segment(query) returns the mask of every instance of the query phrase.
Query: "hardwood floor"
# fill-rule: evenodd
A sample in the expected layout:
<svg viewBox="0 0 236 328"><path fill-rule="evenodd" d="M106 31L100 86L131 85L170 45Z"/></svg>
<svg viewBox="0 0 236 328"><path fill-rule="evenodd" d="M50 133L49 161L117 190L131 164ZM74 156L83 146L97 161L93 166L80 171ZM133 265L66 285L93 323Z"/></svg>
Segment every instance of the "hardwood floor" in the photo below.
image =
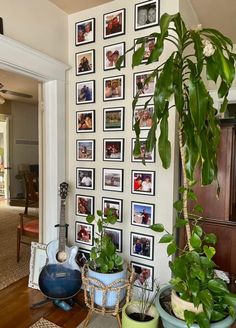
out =
<svg viewBox="0 0 236 328"><path fill-rule="evenodd" d="M57 307L51 301L36 308L31 308L32 305L45 299L42 293L39 291L28 287L28 277L26 277L0 291L0 328L27 328L42 317L64 328L76 328L85 318L88 312L83 300L83 291L79 292L76 299L79 304L75 304L71 310L67 312Z"/></svg>

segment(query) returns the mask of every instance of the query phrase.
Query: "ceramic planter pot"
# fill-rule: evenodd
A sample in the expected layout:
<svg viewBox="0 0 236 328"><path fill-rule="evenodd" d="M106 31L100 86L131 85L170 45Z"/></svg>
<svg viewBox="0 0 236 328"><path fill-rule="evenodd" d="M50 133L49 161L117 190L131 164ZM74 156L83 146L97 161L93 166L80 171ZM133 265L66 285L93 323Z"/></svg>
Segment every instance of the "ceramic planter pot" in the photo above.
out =
<svg viewBox="0 0 236 328"><path fill-rule="evenodd" d="M121 272L111 273L102 273L94 271L89 268L88 271L88 278L94 278L101 282L106 286L113 284L113 287L118 287L122 286L123 283L121 282L114 284L115 280L116 281L120 279L126 279L127 277L127 270L119 271ZM115 291L108 291L106 295L106 300L105 307L113 307L116 305L117 299L117 292ZM94 300L95 304L102 307L103 305L103 296L104 294L101 289L97 288L95 288ZM121 291L120 296L120 302L125 296L126 291L124 287ZM99 287L99 285L93 284L98 287Z"/></svg>
<svg viewBox="0 0 236 328"><path fill-rule="evenodd" d="M135 302L130 302L125 305L122 309L122 328L157 328L158 326L159 315L155 306L153 305L148 312L148 315L152 316L153 318L152 320L144 322L134 320L130 318L128 314L136 312L138 312L138 304L141 304L137 301Z"/></svg>
<svg viewBox="0 0 236 328"><path fill-rule="evenodd" d="M160 316L162 320L163 326L165 328L187 328L187 326L185 322L168 313L162 306L160 302L160 296L165 292L171 289L171 285L169 285L160 289L160 290L157 297L156 306ZM233 323L236 319L229 316L222 320L211 324L210 327L215 328L230 328ZM199 324L194 324L190 327L193 328L199 328Z"/></svg>

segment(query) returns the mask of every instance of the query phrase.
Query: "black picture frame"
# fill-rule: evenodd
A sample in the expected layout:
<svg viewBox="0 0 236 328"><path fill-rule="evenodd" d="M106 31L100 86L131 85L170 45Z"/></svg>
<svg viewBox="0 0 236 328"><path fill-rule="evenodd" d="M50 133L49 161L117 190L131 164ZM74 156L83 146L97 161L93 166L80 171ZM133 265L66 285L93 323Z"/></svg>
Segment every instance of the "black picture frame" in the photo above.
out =
<svg viewBox="0 0 236 328"><path fill-rule="evenodd" d="M124 99L125 91L124 82L125 84L125 75L119 75L115 76L107 77L103 78L103 101L109 101L120 100Z"/></svg>
<svg viewBox="0 0 236 328"><path fill-rule="evenodd" d="M135 124L138 119L139 121L139 126L140 130L147 130L151 129L153 123L152 119L154 112L154 105L152 104L146 106L142 105L138 105L133 108L133 113L132 128L134 131L134 124Z"/></svg>
<svg viewBox="0 0 236 328"><path fill-rule="evenodd" d="M147 290L153 291L154 283L154 267L141 263L139 263L134 261L130 261L131 267L134 271L136 275L136 279L134 281L134 286L139 288L143 288ZM141 277L142 274L142 279Z"/></svg>
<svg viewBox="0 0 236 328"><path fill-rule="evenodd" d="M148 37L146 40L145 44L144 42L144 53L143 58L141 62L141 64L144 64L148 62L149 57L151 53L154 48L155 44L157 40L157 38L155 37ZM136 43L139 39L137 38L135 39L134 40L134 51L137 51L142 45L142 43Z"/></svg>
<svg viewBox="0 0 236 328"><path fill-rule="evenodd" d="M133 96L139 95L139 97L150 97L154 95L155 85L156 78L152 76L150 80L149 78L149 82L145 84L145 81L149 76L152 72L151 70L147 70L145 71L133 73Z"/></svg>
<svg viewBox="0 0 236 328"><path fill-rule="evenodd" d="M90 250L79 247L79 250L78 251L75 259L77 264L79 265L79 267L83 268L85 264L87 264L90 259Z"/></svg>
<svg viewBox="0 0 236 328"><path fill-rule="evenodd" d="M89 18L89 19L81 21L75 23L75 45L78 46L90 43L95 42L95 18ZM90 27L91 33L85 35L86 32L85 31L86 25L90 25Z"/></svg>
<svg viewBox="0 0 236 328"><path fill-rule="evenodd" d="M85 245L92 246L93 246L94 242L94 225L79 221L75 221L75 242L78 243Z"/></svg>
<svg viewBox="0 0 236 328"><path fill-rule="evenodd" d="M109 168L103 168L102 173L102 189L105 190L110 191L123 192L123 169Z"/></svg>
<svg viewBox="0 0 236 328"><path fill-rule="evenodd" d="M104 138L103 141L103 160L106 161L114 161L123 162L124 160L124 138Z"/></svg>
<svg viewBox="0 0 236 328"><path fill-rule="evenodd" d="M86 217L86 216L91 214L92 216L94 213L94 196L90 196L86 195L76 194L75 197L75 215L79 216L83 216Z"/></svg>
<svg viewBox="0 0 236 328"><path fill-rule="evenodd" d="M131 148L131 161L134 162L141 162L145 161L145 163L154 163L155 161L155 157L156 153L155 152L155 148L150 152L146 151L146 142L147 138L140 138L139 140L140 144L140 148L141 154L138 156L133 154L134 149L136 140L135 138L132 138L131 143L132 141Z"/></svg>
<svg viewBox="0 0 236 328"><path fill-rule="evenodd" d="M95 168L88 168L80 167L76 167L76 188L79 189L83 189L94 190L95 188Z"/></svg>
<svg viewBox="0 0 236 328"><path fill-rule="evenodd" d="M79 105L83 104L94 103L95 101L95 80L87 80L89 81L76 82L76 104Z"/></svg>
<svg viewBox="0 0 236 328"><path fill-rule="evenodd" d="M95 139L77 139L76 142L76 160L79 161L95 161Z"/></svg>
<svg viewBox="0 0 236 328"><path fill-rule="evenodd" d="M95 73L95 50L93 49L75 53L75 75L77 76Z"/></svg>
<svg viewBox="0 0 236 328"><path fill-rule="evenodd" d="M146 1L139 3L135 4L134 27L135 31L148 28L159 25L160 15L160 0L146 0Z"/></svg>
<svg viewBox="0 0 236 328"><path fill-rule="evenodd" d="M3 20L1 16L0 18L0 34L2 34L2 36L4 32L3 31Z"/></svg>
<svg viewBox="0 0 236 328"><path fill-rule="evenodd" d="M150 225L154 224L155 212L155 204L149 203L139 202L135 201L131 201L131 225L143 227L148 228L150 227Z"/></svg>
<svg viewBox="0 0 236 328"><path fill-rule="evenodd" d="M106 13L103 16L103 38L105 39L114 37L119 36L125 34L125 18L126 12L125 8L123 8L118 10Z"/></svg>
<svg viewBox="0 0 236 328"><path fill-rule="evenodd" d="M110 107L108 108L104 108L103 111L103 130L104 132L115 131L123 131L124 129L124 118L125 112L124 107Z"/></svg>
<svg viewBox="0 0 236 328"><path fill-rule="evenodd" d="M76 133L82 133L95 132L95 110L86 110L82 111L76 111Z"/></svg>
<svg viewBox="0 0 236 328"><path fill-rule="evenodd" d="M105 71L109 70L116 69L116 65L115 67L117 61L120 57L121 56L125 54L125 42L120 42L118 43L112 44L104 46L103 49L103 70ZM125 67L125 56L124 59L121 65L121 67Z"/></svg>
<svg viewBox="0 0 236 328"><path fill-rule="evenodd" d="M114 198L102 197L102 207L103 217L104 219L108 216L106 215L108 210L112 210L112 214L117 217L117 222L120 223L122 222L123 218L123 200L121 199Z"/></svg>
<svg viewBox="0 0 236 328"><path fill-rule="evenodd" d="M130 255L136 257L142 258L148 260L153 261L154 255L154 236L143 234L142 234L135 232L131 232L130 235Z"/></svg>
<svg viewBox="0 0 236 328"><path fill-rule="evenodd" d="M134 194L138 194L154 196L155 194L155 171L139 170L132 170L131 183L131 193Z"/></svg>
<svg viewBox="0 0 236 328"><path fill-rule="evenodd" d="M110 236L113 242L116 247L116 251L118 252L122 252L122 229L121 229L106 227L105 229L104 227L104 232Z"/></svg>

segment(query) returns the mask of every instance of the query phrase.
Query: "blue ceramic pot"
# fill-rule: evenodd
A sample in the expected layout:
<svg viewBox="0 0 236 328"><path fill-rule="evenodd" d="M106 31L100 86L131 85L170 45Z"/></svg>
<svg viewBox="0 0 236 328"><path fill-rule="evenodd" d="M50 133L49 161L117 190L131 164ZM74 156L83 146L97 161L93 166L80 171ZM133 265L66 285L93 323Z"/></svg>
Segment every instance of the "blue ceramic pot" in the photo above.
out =
<svg viewBox="0 0 236 328"><path fill-rule="evenodd" d="M160 289L160 290L157 297L156 306L162 320L163 326L165 328L187 328L187 326L185 322L171 315L164 309L163 308L160 303L160 295L164 292L171 288L171 286L169 285ZM236 320L230 316L222 320L211 324L210 327L215 328L230 328L233 323ZM199 324L194 324L190 327L193 328L199 328Z"/></svg>

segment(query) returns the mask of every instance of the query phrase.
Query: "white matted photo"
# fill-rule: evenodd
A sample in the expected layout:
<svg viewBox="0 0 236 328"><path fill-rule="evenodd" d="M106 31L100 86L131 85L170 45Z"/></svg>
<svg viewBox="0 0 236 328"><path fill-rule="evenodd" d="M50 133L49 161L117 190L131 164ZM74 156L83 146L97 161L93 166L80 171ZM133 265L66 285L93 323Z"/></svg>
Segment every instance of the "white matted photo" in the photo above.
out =
<svg viewBox="0 0 236 328"><path fill-rule="evenodd" d="M130 245L131 246L130 253L131 256L134 256L150 260L153 260L153 250L154 246L153 241L154 243L154 238L153 236L131 232L130 237L131 238Z"/></svg>
<svg viewBox="0 0 236 328"><path fill-rule="evenodd" d="M75 54L75 68L76 72L75 72L77 76L82 75L93 73L95 72L95 51L96 50L92 49L90 50L89 50L81 52Z"/></svg>
<svg viewBox="0 0 236 328"><path fill-rule="evenodd" d="M135 5L135 19L134 26L135 30L138 30L146 28L152 27L159 24L160 8L159 0L149 0L136 4Z"/></svg>
<svg viewBox="0 0 236 328"><path fill-rule="evenodd" d="M75 229L75 240L76 242L92 246L93 244L94 226L91 224L84 223L82 222L76 221L75 224L76 224Z"/></svg>
<svg viewBox="0 0 236 328"><path fill-rule="evenodd" d="M104 14L103 19L103 35L104 39L113 37L124 34L125 32L125 9L121 9L115 11Z"/></svg>
<svg viewBox="0 0 236 328"><path fill-rule="evenodd" d="M144 53L143 58L141 62L142 63L146 63L148 60L155 46L156 40L158 40L154 37L148 37L145 42L144 45ZM134 51L137 51L142 45L142 43L137 43L138 39L135 39L134 42L135 46Z"/></svg>
<svg viewBox="0 0 236 328"><path fill-rule="evenodd" d="M134 225L146 227L148 227L153 224L154 224L154 211L155 205L153 204L149 204L141 202L137 202L133 201L131 203L131 224Z"/></svg>
<svg viewBox="0 0 236 328"><path fill-rule="evenodd" d="M134 155L133 153L135 146L136 139L134 138L132 138L132 152L131 161L134 162L141 162L145 161L145 163L147 162L151 163L155 162L155 148L151 151L147 151L146 148L146 138L141 138L139 139L140 145L140 155Z"/></svg>
<svg viewBox="0 0 236 328"><path fill-rule="evenodd" d="M123 161L124 159L124 140L123 138L117 139L111 138L109 139L103 139L103 160L106 161Z"/></svg>
<svg viewBox="0 0 236 328"><path fill-rule="evenodd" d="M104 108L103 113L103 131L123 131L124 129L124 107L113 107L111 108Z"/></svg>
<svg viewBox="0 0 236 328"><path fill-rule="evenodd" d="M154 94L155 86L155 77L149 77L149 76L152 71L146 71L144 72L134 73L134 98L137 94L140 97L152 96Z"/></svg>
<svg viewBox="0 0 236 328"><path fill-rule="evenodd" d="M94 103L95 101L95 80L91 80L89 81L77 82L76 85L76 103L77 105L90 103Z"/></svg>
<svg viewBox="0 0 236 328"><path fill-rule="evenodd" d="M135 125L136 121L139 121L139 124L140 130L149 130L152 126L153 122L154 106L152 105L148 105L145 109L145 106L143 105L137 105L133 110L133 121L132 125L134 130L134 123Z"/></svg>
<svg viewBox="0 0 236 328"><path fill-rule="evenodd" d="M77 193L76 198L76 204L75 209L76 207L76 213L74 214L82 216L86 216L90 214L94 215L94 196L78 195Z"/></svg>
<svg viewBox="0 0 236 328"><path fill-rule="evenodd" d="M120 76L107 77L103 79L103 101L107 101L114 100L124 99L124 84L125 76L123 75L118 75Z"/></svg>
<svg viewBox="0 0 236 328"><path fill-rule="evenodd" d="M136 194L151 195L155 195L155 171L141 171L132 170L131 185L131 192Z"/></svg>
<svg viewBox="0 0 236 328"><path fill-rule="evenodd" d="M82 111L77 111L76 114L76 132L78 133L91 132L95 132L95 110L86 110Z"/></svg>
<svg viewBox="0 0 236 328"><path fill-rule="evenodd" d="M113 191L117 191L122 192L123 190L123 169L119 169L103 168L103 190Z"/></svg>
<svg viewBox="0 0 236 328"><path fill-rule="evenodd" d="M102 206L103 218L106 218L109 210L110 212L111 210L112 215L116 217L117 218L117 222L122 222L123 203L123 201L122 199L118 199L102 197Z"/></svg>
<svg viewBox="0 0 236 328"><path fill-rule="evenodd" d="M28 287L36 289L39 289L38 278L39 280L39 275L42 269L46 264L47 257L46 250L47 245L36 242L31 242L31 248L30 267L30 271L29 276Z"/></svg>
<svg viewBox="0 0 236 328"><path fill-rule="evenodd" d="M122 252L122 231L121 229L109 228L106 227L104 230L105 234L109 236L116 247L117 252Z"/></svg>
<svg viewBox="0 0 236 328"><path fill-rule="evenodd" d="M141 288L144 288L148 290L153 291L154 273L154 267L131 261L131 267L134 271L136 275L136 278L134 282L134 286Z"/></svg>
<svg viewBox="0 0 236 328"><path fill-rule="evenodd" d="M82 139L78 140L76 140L76 160L81 161L94 161L95 159L95 155L94 157L95 152L94 150L95 140L93 139L80 140Z"/></svg>
<svg viewBox="0 0 236 328"><path fill-rule="evenodd" d="M114 69L117 67L115 66L119 58L124 55L125 51L125 43L123 42L114 44L104 46L103 51L103 69L106 70ZM125 66L125 62L124 59L120 67L124 67Z"/></svg>
<svg viewBox="0 0 236 328"><path fill-rule="evenodd" d="M86 20L78 22L75 23L75 45L77 46L87 44L95 41L95 18L91 18Z"/></svg>
<svg viewBox="0 0 236 328"><path fill-rule="evenodd" d="M77 167L76 170L76 188L81 189L88 189L92 190L95 189L95 169L93 168L83 168Z"/></svg>

